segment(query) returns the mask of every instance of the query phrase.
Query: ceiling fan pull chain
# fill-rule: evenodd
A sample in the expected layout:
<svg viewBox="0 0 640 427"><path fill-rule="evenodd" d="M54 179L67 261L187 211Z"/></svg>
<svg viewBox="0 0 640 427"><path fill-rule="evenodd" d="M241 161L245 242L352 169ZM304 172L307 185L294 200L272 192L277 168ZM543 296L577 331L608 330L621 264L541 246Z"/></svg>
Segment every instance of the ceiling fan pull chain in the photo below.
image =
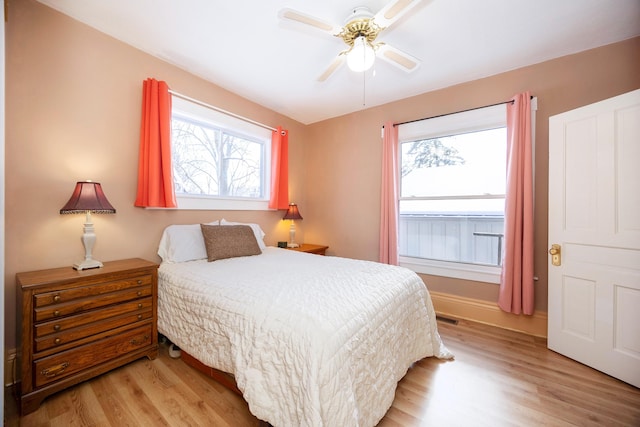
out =
<svg viewBox="0 0 640 427"><path fill-rule="evenodd" d="M363 80L363 99L362 97L363 107L367 106L366 105L366 71L364 71L362 72Z"/></svg>

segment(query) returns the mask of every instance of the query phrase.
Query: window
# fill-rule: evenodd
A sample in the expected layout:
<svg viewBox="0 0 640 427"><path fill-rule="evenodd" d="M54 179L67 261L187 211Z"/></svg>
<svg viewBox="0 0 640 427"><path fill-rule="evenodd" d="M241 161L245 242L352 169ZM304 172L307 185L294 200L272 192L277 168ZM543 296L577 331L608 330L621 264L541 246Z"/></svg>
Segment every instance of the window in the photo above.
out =
<svg viewBox="0 0 640 427"><path fill-rule="evenodd" d="M400 156L399 251L401 264L423 273L498 283L501 265L501 251L504 226L504 209L506 162L506 105L498 105L403 125L399 127Z"/></svg>
<svg viewBox="0 0 640 427"><path fill-rule="evenodd" d="M271 131L258 126L175 96L172 100L172 158L174 182L179 209L222 209L245 210L267 209L269 196Z"/></svg>

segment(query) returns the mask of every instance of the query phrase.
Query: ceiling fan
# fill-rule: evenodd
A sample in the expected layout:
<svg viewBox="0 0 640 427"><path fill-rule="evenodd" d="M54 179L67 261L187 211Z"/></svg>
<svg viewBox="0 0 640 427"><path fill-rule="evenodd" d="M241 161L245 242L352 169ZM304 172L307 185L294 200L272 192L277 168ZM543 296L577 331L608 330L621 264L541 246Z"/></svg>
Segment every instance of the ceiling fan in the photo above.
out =
<svg viewBox="0 0 640 427"><path fill-rule="evenodd" d="M359 72L365 71L371 67L376 57L378 57L407 72L413 72L420 64L420 60L383 42L377 41L378 35L423 0L392 0L378 12L374 14L366 7L354 7L342 27L334 25L320 19L292 9L282 9L279 14L280 18L295 21L318 29L340 38L346 43L347 49L339 53L327 69L318 77L318 81L325 81L346 61L350 69Z"/></svg>

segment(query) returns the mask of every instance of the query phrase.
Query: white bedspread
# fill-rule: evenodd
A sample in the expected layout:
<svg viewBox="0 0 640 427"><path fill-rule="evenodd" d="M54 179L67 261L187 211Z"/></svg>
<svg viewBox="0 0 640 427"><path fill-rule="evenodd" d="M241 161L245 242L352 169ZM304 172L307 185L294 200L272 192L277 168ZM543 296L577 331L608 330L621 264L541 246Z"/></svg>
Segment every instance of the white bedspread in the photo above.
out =
<svg viewBox="0 0 640 427"><path fill-rule="evenodd" d="M333 257L327 257L268 247L261 255L221 260L209 263L205 260L180 263L162 263L159 269L158 324L160 332L204 364L233 374L253 415L278 427L307 426L375 426L392 404L397 384L413 362L428 356L447 358L452 357L441 341L437 331L435 315L428 291L420 278L410 270L372 262Z"/></svg>

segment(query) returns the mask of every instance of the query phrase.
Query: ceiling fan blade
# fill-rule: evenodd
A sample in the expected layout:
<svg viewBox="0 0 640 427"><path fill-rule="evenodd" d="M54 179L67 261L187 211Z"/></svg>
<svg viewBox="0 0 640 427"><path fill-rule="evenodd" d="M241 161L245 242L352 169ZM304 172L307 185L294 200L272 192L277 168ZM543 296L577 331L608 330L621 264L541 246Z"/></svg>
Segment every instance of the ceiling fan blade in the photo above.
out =
<svg viewBox="0 0 640 427"><path fill-rule="evenodd" d="M413 56L407 53L386 44L383 44L378 47L377 54L378 57L403 70L406 72L413 72L420 66L420 60Z"/></svg>
<svg viewBox="0 0 640 427"><path fill-rule="evenodd" d="M376 13L373 19L376 24L382 28L386 28L393 24L397 20L415 6L423 0L391 0L388 4L381 9L378 13Z"/></svg>
<svg viewBox="0 0 640 427"><path fill-rule="evenodd" d="M319 76L317 80L320 82L324 82L325 81L339 68L340 68L345 61L345 55L341 54L339 54L324 72Z"/></svg>
<svg viewBox="0 0 640 427"><path fill-rule="evenodd" d="M286 19L294 21L301 23L305 25L311 26L334 35L340 32L341 28L335 26L327 22L315 17L303 13L292 9L285 8L285 9L280 10L279 15L280 19Z"/></svg>

